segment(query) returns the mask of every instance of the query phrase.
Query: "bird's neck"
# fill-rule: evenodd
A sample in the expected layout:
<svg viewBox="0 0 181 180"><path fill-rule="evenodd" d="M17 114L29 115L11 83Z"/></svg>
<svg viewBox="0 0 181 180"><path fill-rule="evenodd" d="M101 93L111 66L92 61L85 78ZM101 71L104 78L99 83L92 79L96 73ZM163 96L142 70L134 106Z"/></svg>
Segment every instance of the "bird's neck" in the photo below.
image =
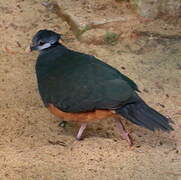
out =
<svg viewBox="0 0 181 180"><path fill-rule="evenodd" d="M42 75L46 75L47 73L48 72L57 67L57 66L60 62L62 57L66 55L68 51L70 50L61 44L59 43L49 48L42 50L41 51L39 55L38 59L36 63L36 69L38 74Z"/></svg>
<svg viewBox="0 0 181 180"><path fill-rule="evenodd" d="M40 51L40 55L43 54L50 52L55 49L55 48L61 46L59 47L63 46L61 43L57 42L53 44L49 47L41 50Z"/></svg>

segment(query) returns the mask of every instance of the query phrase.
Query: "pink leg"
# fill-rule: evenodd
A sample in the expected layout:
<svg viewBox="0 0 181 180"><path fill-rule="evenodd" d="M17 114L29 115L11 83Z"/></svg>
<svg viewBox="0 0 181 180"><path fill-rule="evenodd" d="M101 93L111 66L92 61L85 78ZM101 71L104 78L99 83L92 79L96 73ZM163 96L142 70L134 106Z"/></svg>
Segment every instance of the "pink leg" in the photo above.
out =
<svg viewBox="0 0 181 180"><path fill-rule="evenodd" d="M82 138L83 131L84 131L87 125L87 123L82 123L80 128L76 137L77 140L81 140Z"/></svg>
<svg viewBox="0 0 181 180"><path fill-rule="evenodd" d="M119 129L121 133L122 138L126 140L127 140L127 141L130 146L133 145L132 139L128 132L127 133L123 124L120 119L116 119L117 126Z"/></svg>

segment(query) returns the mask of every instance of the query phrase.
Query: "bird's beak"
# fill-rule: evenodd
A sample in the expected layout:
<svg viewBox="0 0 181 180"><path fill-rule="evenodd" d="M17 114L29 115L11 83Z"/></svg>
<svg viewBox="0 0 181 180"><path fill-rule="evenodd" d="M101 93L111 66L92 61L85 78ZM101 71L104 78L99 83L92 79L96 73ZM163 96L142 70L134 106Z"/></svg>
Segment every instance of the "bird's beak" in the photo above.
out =
<svg viewBox="0 0 181 180"><path fill-rule="evenodd" d="M32 44L26 48L25 51L25 52L29 53L35 50L37 50L37 45L34 45Z"/></svg>
<svg viewBox="0 0 181 180"><path fill-rule="evenodd" d="M26 53L30 53L31 51L31 49L29 45L28 47L26 47L25 51Z"/></svg>
<svg viewBox="0 0 181 180"><path fill-rule="evenodd" d="M30 51L33 51L39 49L37 47L39 46L31 44L30 47Z"/></svg>

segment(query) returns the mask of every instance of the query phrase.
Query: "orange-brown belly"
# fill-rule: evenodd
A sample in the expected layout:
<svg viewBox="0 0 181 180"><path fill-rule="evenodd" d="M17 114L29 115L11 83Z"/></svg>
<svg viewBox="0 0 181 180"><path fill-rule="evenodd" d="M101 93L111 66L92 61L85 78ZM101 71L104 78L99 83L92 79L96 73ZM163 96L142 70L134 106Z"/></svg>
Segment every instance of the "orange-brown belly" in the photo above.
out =
<svg viewBox="0 0 181 180"><path fill-rule="evenodd" d="M96 120L100 120L111 116L114 116L114 113L110 110L96 110L92 112L88 112L74 113L70 113L64 112L55 107L54 105L50 104L48 106L49 111L56 116L66 121L84 122L88 122Z"/></svg>

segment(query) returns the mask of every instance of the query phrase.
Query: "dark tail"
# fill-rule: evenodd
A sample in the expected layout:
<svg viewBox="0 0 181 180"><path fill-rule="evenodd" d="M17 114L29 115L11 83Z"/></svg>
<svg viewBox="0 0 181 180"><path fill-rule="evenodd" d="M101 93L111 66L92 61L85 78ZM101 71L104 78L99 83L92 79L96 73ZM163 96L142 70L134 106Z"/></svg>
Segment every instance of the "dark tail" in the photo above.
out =
<svg viewBox="0 0 181 180"><path fill-rule="evenodd" d="M125 105L122 107L116 110L116 112L132 122L140 126L144 127L153 131L158 129L158 130L160 129L164 131L169 131L174 130L170 124L169 125L170 120L159 113L152 108L147 105L143 100L139 99L137 102L130 104Z"/></svg>

